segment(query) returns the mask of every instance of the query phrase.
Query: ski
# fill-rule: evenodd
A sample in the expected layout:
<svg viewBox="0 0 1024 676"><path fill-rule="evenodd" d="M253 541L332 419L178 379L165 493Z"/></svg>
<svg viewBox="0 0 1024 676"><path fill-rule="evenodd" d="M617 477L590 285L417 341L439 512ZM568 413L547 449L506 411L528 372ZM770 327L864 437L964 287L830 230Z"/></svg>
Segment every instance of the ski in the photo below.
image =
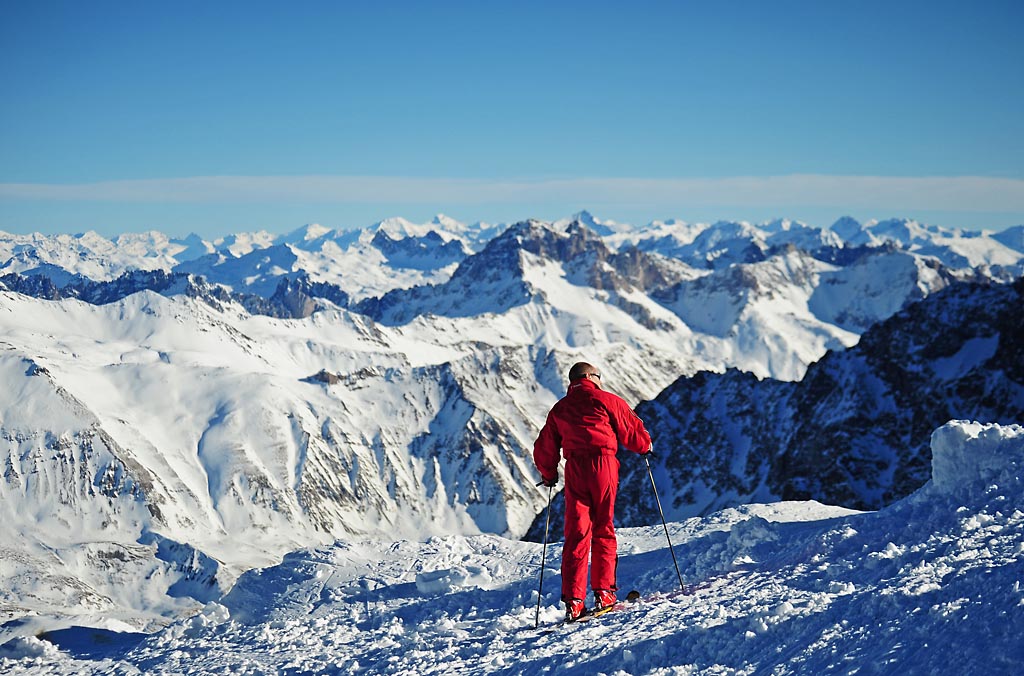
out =
<svg viewBox="0 0 1024 676"><path fill-rule="evenodd" d="M637 590L631 590L626 596L625 601L619 601L614 604L598 609L592 609L588 610L578 618L571 622L563 622L563 624L572 624L589 621L602 616L612 611L619 610L626 608L628 604L633 604L640 600L641 596Z"/></svg>
<svg viewBox="0 0 1024 676"><path fill-rule="evenodd" d="M587 621L599 617L612 611L624 609L629 604L633 604L640 600L641 596L637 590L631 590L626 596L625 601L618 601L614 604L598 609L592 609L575 621Z"/></svg>
<svg viewBox="0 0 1024 676"><path fill-rule="evenodd" d="M562 628L576 624L588 622L611 612L624 609L643 600L638 590L630 590L623 601L618 601L614 604L600 609L591 609L586 611L578 618L572 621L563 620L556 625L539 629L540 634L545 635L553 633Z"/></svg>
<svg viewBox="0 0 1024 676"><path fill-rule="evenodd" d="M572 621L563 620L555 625L549 625L545 628L530 629L542 635L551 634L566 626L590 621L611 612L626 609L635 604L659 603L673 600L681 596L690 596L711 585L709 580L702 583L688 585L683 588L665 592L656 592L644 597L636 590L629 591L625 598L608 607L597 609L586 610L583 615Z"/></svg>

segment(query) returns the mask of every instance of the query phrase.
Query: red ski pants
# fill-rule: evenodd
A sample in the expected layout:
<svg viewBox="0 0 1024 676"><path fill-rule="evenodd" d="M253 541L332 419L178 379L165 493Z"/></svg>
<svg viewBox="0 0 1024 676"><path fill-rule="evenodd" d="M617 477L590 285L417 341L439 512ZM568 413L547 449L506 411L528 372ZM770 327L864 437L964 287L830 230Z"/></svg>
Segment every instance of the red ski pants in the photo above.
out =
<svg viewBox="0 0 1024 676"><path fill-rule="evenodd" d="M562 559L562 599L585 599L588 559L590 559L590 575L591 589L616 590L617 544L613 522L618 480L619 461L613 454L568 458L565 467L565 505L564 544Z"/></svg>

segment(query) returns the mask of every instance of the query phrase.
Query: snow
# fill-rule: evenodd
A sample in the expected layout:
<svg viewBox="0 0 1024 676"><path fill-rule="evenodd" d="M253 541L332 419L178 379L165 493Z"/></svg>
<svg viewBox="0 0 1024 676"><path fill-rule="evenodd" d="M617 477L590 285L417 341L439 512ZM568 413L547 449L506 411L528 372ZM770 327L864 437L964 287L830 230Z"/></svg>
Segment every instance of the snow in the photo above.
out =
<svg viewBox="0 0 1024 676"><path fill-rule="evenodd" d="M1008 482L1012 485L1020 481L1024 458L1024 429L1018 426L1008 427L964 422L945 426L933 432L931 444L933 453L932 462L933 491L954 495L979 489L999 491L999 483Z"/></svg>
<svg viewBox="0 0 1024 676"><path fill-rule="evenodd" d="M925 251L955 239L958 259L1010 264L990 238L892 222L886 232L915 238L908 249L881 249L842 266L787 247L756 263L725 264L782 244L834 246L834 238L798 223L689 225L671 220L638 230L582 213L579 217L622 246L687 255L709 269L686 268L674 295L656 297L632 286L593 288L571 262L520 251L521 280L496 265L489 283L425 289L414 301L428 310L389 324L344 308L321 311L299 321L250 315L234 304L217 310L195 299L142 292L100 307L73 300L49 302L0 290L0 474L0 619L0 673L212 672L537 673L555 664L578 673L824 673L849 663L894 672L919 656L932 673L958 654L921 644L931 634L954 644L971 631L1004 639L1020 629L1021 579L1006 573L1022 555L1018 430L962 422L935 432L935 480L927 490L874 515L809 503L748 506L669 525L690 594L671 596L675 575L660 526L621 531L621 579L657 597L589 626L539 636L532 630L540 547L517 541L544 504L528 454L538 422L564 388L561 374L579 357L603 364L608 386L634 403L654 396L680 374L738 366L757 374L794 379L827 349L853 344L865 327L946 283ZM394 218L354 234L308 225L282 237L254 232L211 242L146 233L107 240L94 233L54 237L0 235L1 270L111 278L132 267L214 269L229 284L272 290L281 274L303 272L340 286L357 299L451 278L458 263L386 254L372 243L377 233L461 243L465 253L501 229L483 224L466 226L442 215L425 225ZM937 378L984 362L998 344L984 336L934 364ZM541 620L557 622L558 543L551 544ZM1020 655L1006 646L994 668L968 667L991 674L1021 664ZM1003 596L988 598L980 582L1002 584ZM321 371L338 379L329 383L309 379Z"/></svg>
<svg viewBox="0 0 1024 676"><path fill-rule="evenodd" d="M845 268L825 270L821 273L821 282L813 291L808 302L810 310L823 321L830 322L853 331L862 331L880 319L890 316L899 310L909 296L916 293L921 280L927 280L927 269L915 258L901 251L864 258ZM932 288L940 286L933 283Z"/></svg>
<svg viewBox="0 0 1024 676"><path fill-rule="evenodd" d="M740 264L676 286L671 296L662 297L662 304L702 338L698 352L762 377L768 376L785 380L798 380L803 374L807 364L817 360L825 351L856 344L858 337L833 316L843 308L859 305L861 289L854 266L852 273L814 259L802 252L793 251L753 264ZM897 293L885 296L887 302L898 304ZM838 287L831 282L837 277L845 285ZM823 300L818 295L823 291L831 296ZM887 308L891 314L897 308Z"/></svg>
<svg viewBox="0 0 1024 676"><path fill-rule="evenodd" d="M891 219L883 221L870 221L862 225L853 219L844 218L832 226L832 231L848 244L876 246L888 242L894 243L907 250L926 256L933 257L954 268L985 266L1017 266L1020 261L1019 251L1013 249L1012 240L1007 244L989 232L973 232L919 223L911 219Z"/></svg>
<svg viewBox="0 0 1024 676"><path fill-rule="evenodd" d="M936 359L933 364L933 372L938 379L952 379L956 374L965 373L974 368L981 365L995 354L998 348L999 340L998 336L977 338L967 341L957 353L949 357Z"/></svg>
<svg viewBox="0 0 1024 676"><path fill-rule="evenodd" d="M225 597L151 635L73 628L13 639L0 647L0 671L9 674L277 674L362 673L385 674L799 674L854 673L944 674L949 673L1019 674L1024 667L1024 583L1023 428L953 420L933 434L934 480L915 494L878 512L859 513L811 502L750 505L668 525L685 586L681 594L662 526L619 530L619 586L642 590L643 600L586 624L559 626L559 541L547 545L543 596L537 595L542 545L489 535L432 537L424 541L349 540L293 552L278 565L248 572Z"/></svg>

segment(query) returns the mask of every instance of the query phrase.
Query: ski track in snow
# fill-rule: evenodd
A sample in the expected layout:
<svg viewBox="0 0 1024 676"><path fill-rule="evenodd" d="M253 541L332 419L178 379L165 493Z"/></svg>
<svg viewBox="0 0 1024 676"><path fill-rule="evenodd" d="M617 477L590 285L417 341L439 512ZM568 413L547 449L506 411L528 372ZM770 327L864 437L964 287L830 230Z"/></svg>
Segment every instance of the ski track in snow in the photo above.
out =
<svg viewBox="0 0 1024 676"><path fill-rule="evenodd" d="M913 495L878 512L858 513L813 502L744 506L669 526L687 589L681 594L661 527L620 529L620 586L641 589L646 599L586 624L560 625L558 543L549 544L539 631L534 629L541 546L491 535L435 537L424 542L346 542L292 553L279 565L245 574L230 593L198 614L151 635L76 628L51 633L46 640L22 637L0 647L0 672L12 674L345 674L792 674L1019 674L1024 667L1024 526L1022 468L1024 461L1024 428L951 422L933 435L933 481Z"/></svg>

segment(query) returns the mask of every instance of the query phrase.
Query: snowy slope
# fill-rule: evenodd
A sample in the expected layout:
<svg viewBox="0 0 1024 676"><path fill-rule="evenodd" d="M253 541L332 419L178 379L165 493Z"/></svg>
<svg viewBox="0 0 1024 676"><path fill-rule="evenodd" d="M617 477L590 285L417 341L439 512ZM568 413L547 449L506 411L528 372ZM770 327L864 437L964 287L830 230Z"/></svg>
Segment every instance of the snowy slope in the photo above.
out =
<svg viewBox="0 0 1024 676"><path fill-rule="evenodd" d="M669 525L686 591L681 595L661 527L620 529L620 585L644 590L647 599L591 623L559 627L559 543L550 545L538 620L551 634L534 630L541 546L488 535L391 542L349 541L290 554L280 565L246 574L224 599L152 636L74 629L14 639L0 647L0 669L9 674L172 673L211 674L342 673L493 674L590 673L667 674L826 674L835 673L1011 675L1024 670L1024 582L1024 482L1024 428L952 421L932 434L933 480L909 498L877 512L856 513L810 502L747 506Z"/></svg>
<svg viewBox="0 0 1024 676"><path fill-rule="evenodd" d="M1024 253L1024 225L1018 225L1004 230L1000 232L993 234L992 238L1003 244L1007 247L1015 251Z"/></svg>

